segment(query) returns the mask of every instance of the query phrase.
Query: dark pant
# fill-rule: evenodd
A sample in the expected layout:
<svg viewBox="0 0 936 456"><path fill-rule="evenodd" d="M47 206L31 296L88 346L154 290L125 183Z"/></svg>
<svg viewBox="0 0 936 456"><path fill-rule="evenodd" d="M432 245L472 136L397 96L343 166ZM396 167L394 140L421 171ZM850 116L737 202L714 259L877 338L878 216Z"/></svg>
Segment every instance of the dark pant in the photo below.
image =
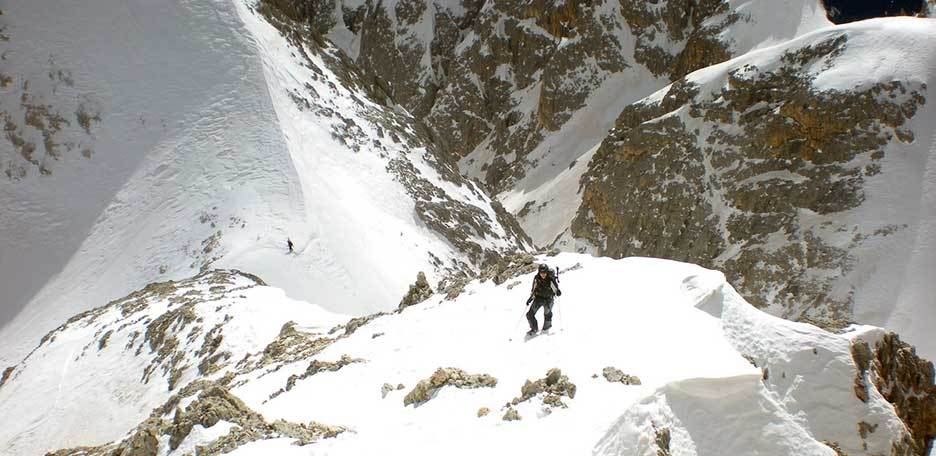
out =
<svg viewBox="0 0 936 456"><path fill-rule="evenodd" d="M551 298L536 296L526 315L532 331L538 331L538 323L535 316L540 307L544 308L544 324L543 329L547 331L551 326L553 298Z"/></svg>

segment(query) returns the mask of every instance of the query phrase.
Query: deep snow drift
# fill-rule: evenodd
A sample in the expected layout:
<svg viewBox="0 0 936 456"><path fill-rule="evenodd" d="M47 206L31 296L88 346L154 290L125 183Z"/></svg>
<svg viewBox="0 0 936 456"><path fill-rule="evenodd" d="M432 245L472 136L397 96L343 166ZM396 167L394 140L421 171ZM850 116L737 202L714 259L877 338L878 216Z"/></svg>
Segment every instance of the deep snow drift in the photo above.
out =
<svg viewBox="0 0 936 456"><path fill-rule="evenodd" d="M0 391L0 407L7 411L0 432L0 449L7 454L29 454L57 448L100 444L121 438L148 415L148 408L179 392L180 408L196 403L186 384L198 378L227 384L231 392L268 422L323 423L349 430L305 447L289 445L293 438L269 436L258 441L238 440L236 454L479 454L655 454L666 445L673 454L835 455L822 441L833 442L849 454L887 453L906 433L892 406L871 386L865 403L855 395L855 379L859 372L849 350L853 338L875 341L882 331L859 327L840 335L769 316L744 303L718 272L671 261L637 258L614 260L562 253L544 260L560 268L563 293L555 312L553 333L525 341L520 320L532 273L526 273L501 283L472 281L455 300L438 296L404 310L328 330L343 319L311 305L296 302L246 276L212 272L188 282L156 285L67 323L18 366ZM428 401L405 405L404 398L420 381L447 366L494 377L497 385L464 390L451 385L428 391ZM160 454L179 454L215 440L239 427L223 420L211 426L195 426L186 439L158 437ZM572 392L521 394L526 381L544 378L555 367L575 386ZM608 366L640 378L641 386L608 382L603 372ZM82 420L89 410L111 410L111 420ZM172 422L173 406L152 415ZM512 408L521 420L502 420ZM877 431L859 434L861 421ZM478 418L482 406L491 412Z"/></svg>

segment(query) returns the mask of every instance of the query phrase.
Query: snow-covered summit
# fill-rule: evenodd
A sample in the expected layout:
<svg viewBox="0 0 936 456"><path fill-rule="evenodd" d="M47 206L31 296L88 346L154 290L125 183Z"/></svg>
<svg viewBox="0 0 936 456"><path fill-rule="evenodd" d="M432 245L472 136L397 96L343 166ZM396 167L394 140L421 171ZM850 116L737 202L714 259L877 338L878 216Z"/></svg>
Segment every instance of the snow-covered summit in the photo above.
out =
<svg viewBox="0 0 936 456"><path fill-rule="evenodd" d="M90 447L61 454L98 454L124 445L153 449L152 454L182 454L198 447L244 454L439 454L517 453L558 454L706 454L835 455L834 447L849 454L876 454L917 444L906 429L921 425L888 402L898 389L923 398L929 386L891 383L880 342L890 336L867 326L839 334L769 316L745 303L718 272L672 261L637 258L617 260L564 254L539 259L559 268L562 293L555 310L553 333L525 340L522 316L533 265L522 265L496 280L469 282L458 296L436 296L397 312L349 320L292 300L248 276L224 271L206 273L185 282L155 285L73 319L51 334L29 357L6 374L0 393L0 407L24 418L5 421L0 438L0 452L28 454L66 447ZM82 420L88 410L113 410L109 422ZM51 396L36 408L35 395Z"/></svg>

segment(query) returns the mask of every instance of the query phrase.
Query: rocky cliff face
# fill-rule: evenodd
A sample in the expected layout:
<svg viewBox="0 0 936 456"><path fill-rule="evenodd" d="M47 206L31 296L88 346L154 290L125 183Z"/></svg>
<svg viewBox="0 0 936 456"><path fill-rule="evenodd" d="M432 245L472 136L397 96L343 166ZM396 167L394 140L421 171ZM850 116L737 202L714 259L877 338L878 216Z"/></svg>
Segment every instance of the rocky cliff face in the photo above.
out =
<svg viewBox="0 0 936 456"><path fill-rule="evenodd" d="M414 202L415 216L459 251L467 254L468 262L456 261L446 264L439 258L432 257L433 265L439 270L468 272L472 267L495 261L499 255L517 249L522 250L531 247L531 242L514 219L499 203L491 200L477 183L462 176L450 156L444 152L424 125L408 113L393 110L393 101L397 96L407 100L415 99L387 90L383 83L369 75L367 62L357 65L315 33L310 33L294 18L298 13L278 8L275 3L262 3L258 11L286 38L298 66L321 69L310 71L307 76L316 81L328 81L339 94L348 96L324 97L310 85L289 89L289 96L299 112L330 125L330 135L356 152L371 150L386 161L386 172L404 187L407 194ZM386 63L389 68L411 68L413 64L405 62ZM386 49L373 55L385 57L394 55ZM322 69L334 75L333 81Z"/></svg>
<svg viewBox="0 0 936 456"><path fill-rule="evenodd" d="M815 81L834 68L848 44L848 36L831 32L823 39L787 50L775 60L755 63L740 61L725 68L713 80L705 76L681 79L654 97L626 108L594 157L582 181L582 204L572 226L572 235L589 241L600 254L618 257L637 255L680 259L724 270L731 281L754 303L790 318L814 318L832 325L850 319L856 286L840 279L855 269L857 258L851 253L868 242L894 235L908 227L897 220L873 224L849 223L845 214L865 203L867 182L881 172L886 150L894 145L914 143L915 137L907 124L925 102L926 83L899 80L865 84L850 90L823 87Z"/></svg>
<svg viewBox="0 0 936 456"><path fill-rule="evenodd" d="M460 159L460 171L500 195L536 243L618 257L633 255L673 258L722 269L750 300L776 314L834 327L854 319L856 302L868 303L861 285L881 245L902 244L916 232L914 217L879 217L885 208L869 208L867 190L896 177L881 178L891 157L898 160L903 150L924 151L929 134L911 125L925 102L926 78L910 76L854 78L846 84L826 84L855 57L841 58L850 45L844 32L789 45L778 53L756 51L725 68L715 64L831 24L820 2L805 1L788 4L789 15L757 1L742 7L718 0L489 2L411 0L390 2L270 0L264 3L310 25L311 33L332 39L361 70L365 81L387 99L413 113L438 152ZM853 47L870 49L888 39L868 38ZM665 90L645 100L631 103L671 82ZM700 83L714 72L722 74L716 83ZM708 76L687 77L702 68ZM581 183L555 184L564 179Z"/></svg>
<svg viewBox="0 0 936 456"><path fill-rule="evenodd" d="M933 447L933 442L936 437L936 386L934 386L934 368L932 362L920 358L913 347L900 340L899 336L893 333L888 333L872 344L862 340L853 341L851 352L858 369L855 385L855 393L862 401L867 402L870 388L874 388L893 405L897 414L906 425L911 437L902 445L908 454L928 455ZM875 428L867 424L859 429L863 436L875 431Z"/></svg>
<svg viewBox="0 0 936 456"><path fill-rule="evenodd" d="M463 0L414 0L383 2L269 0L265 3L309 25L314 32L333 39L389 98L423 120L445 151L456 157L471 156L465 164L495 192L505 191L538 163L529 153L586 106L587 101L604 82L616 75L634 79L660 77L667 81L731 57L730 41L722 36L727 27L746 17L730 10L729 4L717 0L656 2L620 1L539 0L532 2Z"/></svg>

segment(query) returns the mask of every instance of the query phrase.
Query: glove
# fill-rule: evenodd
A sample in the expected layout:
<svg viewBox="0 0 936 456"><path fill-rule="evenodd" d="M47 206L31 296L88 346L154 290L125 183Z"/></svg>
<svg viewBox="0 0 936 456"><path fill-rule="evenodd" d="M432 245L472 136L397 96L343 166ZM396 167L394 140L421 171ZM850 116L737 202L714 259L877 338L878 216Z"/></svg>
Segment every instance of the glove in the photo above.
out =
<svg viewBox="0 0 936 456"><path fill-rule="evenodd" d="M527 301L526 300L526 304L527 306L531 304L534 299L535 298L531 295Z"/></svg>
<svg viewBox="0 0 936 456"><path fill-rule="evenodd" d="M562 294L561 290L557 290L556 294L557 296L561 296Z"/></svg>

